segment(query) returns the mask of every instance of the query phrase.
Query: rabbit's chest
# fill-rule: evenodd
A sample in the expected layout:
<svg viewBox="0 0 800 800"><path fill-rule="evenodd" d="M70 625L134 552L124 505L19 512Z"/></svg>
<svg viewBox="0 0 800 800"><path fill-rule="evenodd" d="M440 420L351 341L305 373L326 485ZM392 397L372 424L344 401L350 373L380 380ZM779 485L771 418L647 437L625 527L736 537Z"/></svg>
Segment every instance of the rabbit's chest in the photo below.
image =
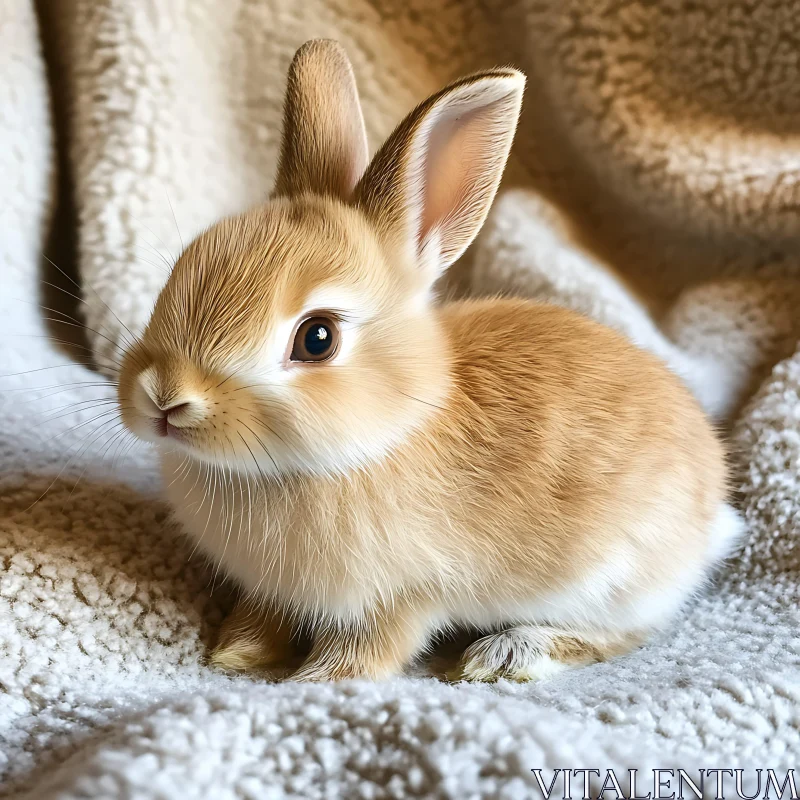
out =
<svg viewBox="0 0 800 800"><path fill-rule="evenodd" d="M165 484L178 521L200 549L247 592L274 597L303 613L351 616L406 587L429 583L437 558L420 536L410 532L419 528L395 504L376 497L368 504L357 507L341 503L333 493L278 483L257 486L255 481L219 473L206 476L201 466L182 472L164 460Z"/></svg>

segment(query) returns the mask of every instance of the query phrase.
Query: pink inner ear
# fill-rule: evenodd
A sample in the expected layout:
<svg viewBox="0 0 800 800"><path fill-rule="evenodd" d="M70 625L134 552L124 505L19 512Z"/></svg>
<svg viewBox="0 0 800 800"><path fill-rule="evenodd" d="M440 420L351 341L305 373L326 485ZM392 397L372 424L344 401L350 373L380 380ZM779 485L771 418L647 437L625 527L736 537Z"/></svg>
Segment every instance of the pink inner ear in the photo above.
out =
<svg viewBox="0 0 800 800"><path fill-rule="evenodd" d="M498 128L496 103L491 103L485 106L471 109L467 104L444 110L435 118L427 138L427 148L420 177L423 195L418 231L418 247L424 248L426 240L435 235L439 240L442 255L447 263L462 252L477 232L493 196L492 186L497 176L498 160L505 159L507 128Z"/></svg>
<svg viewBox="0 0 800 800"><path fill-rule="evenodd" d="M447 87L411 112L379 150L356 189L355 204L362 208L376 225L379 233L418 265L428 287L462 254L480 230L496 192L510 149L519 115L525 80L521 73L508 69L470 76Z"/></svg>

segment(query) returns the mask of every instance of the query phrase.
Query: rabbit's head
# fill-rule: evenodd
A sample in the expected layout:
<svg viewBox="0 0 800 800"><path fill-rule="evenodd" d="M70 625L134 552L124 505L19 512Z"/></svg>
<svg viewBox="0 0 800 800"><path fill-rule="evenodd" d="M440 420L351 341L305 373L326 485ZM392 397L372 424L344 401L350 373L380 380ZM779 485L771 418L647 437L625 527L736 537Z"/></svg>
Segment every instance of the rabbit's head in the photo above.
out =
<svg viewBox="0 0 800 800"><path fill-rule="evenodd" d="M159 297L147 329L124 359L118 393L125 423L137 436L221 466L265 474L300 470L319 473L356 468L381 458L447 404L452 347L439 325L431 288L445 269L462 254L482 226L504 169L520 109L525 77L514 69L498 69L461 79L422 103L404 119L370 162L354 76L343 49L332 41L311 41L298 51L289 70L282 148L274 193L268 204L215 225L192 242L179 259Z"/></svg>

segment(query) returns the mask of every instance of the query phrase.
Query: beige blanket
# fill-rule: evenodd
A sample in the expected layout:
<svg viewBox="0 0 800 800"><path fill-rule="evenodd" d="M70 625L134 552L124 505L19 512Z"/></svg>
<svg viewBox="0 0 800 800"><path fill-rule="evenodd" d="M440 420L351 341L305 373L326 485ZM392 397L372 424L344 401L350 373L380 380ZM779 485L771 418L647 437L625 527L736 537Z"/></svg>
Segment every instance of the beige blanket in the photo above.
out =
<svg viewBox="0 0 800 800"><path fill-rule="evenodd" d="M25 798L540 797L531 768L794 767L800 749L800 640L797 636L800 571L800 313L800 92L800 16L792 3L766 0L123 0L0 0L0 588L0 769L6 791ZM452 292L515 292L563 303L620 328L682 375L730 436L738 502L749 521L748 543L715 584L670 630L636 654L535 685L449 686L424 678L325 686L274 685L215 673L203 662L228 599L204 565L189 559L158 497L152 455L123 439L113 408L113 386L84 364L92 352L106 375L113 375L126 331L141 326L181 244L214 219L264 199L274 174L285 71L295 47L314 35L343 41L354 62L373 148L412 105L456 74L508 62L529 74L525 106L508 178L484 231L447 286ZM44 251L69 273L73 243L81 290L39 256ZM87 321L87 341L67 346L81 330L63 312ZM56 235L47 237L49 210L55 207Z"/></svg>

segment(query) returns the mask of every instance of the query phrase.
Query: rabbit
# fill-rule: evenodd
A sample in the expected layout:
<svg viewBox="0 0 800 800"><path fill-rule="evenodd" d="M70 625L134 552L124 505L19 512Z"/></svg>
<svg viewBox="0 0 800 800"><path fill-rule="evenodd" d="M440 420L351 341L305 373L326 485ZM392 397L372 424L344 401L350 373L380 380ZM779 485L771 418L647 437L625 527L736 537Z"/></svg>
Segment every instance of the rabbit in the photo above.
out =
<svg viewBox="0 0 800 800"><path fill-rule="evenodd" d="M502 176L520 112L525 77L513 68L492 69L457 80L420 104L402 121L370 162L354 73L340 44L317 39L300 47L289 70L280 156L273 195L263 206L218 223L198 236L178 258L141 337L126 350L118 390L123 421L135 435L158 446L168 500L187 536L242 590L239 603L225 623L210 661L223 669L278 669L291 660L297 630L310 630L313 642L292 678L302 681L387 677L401 673L427 650L437 633L463 628L479 636L462 655L457 675L467 681L534 680L631 651L668 623L736 545L743 522L726 500L728 480L724 448L691 393L663 363L607 327L566 309L532 301L496 297L439 303L434 286L479 233Z"/></svg>

